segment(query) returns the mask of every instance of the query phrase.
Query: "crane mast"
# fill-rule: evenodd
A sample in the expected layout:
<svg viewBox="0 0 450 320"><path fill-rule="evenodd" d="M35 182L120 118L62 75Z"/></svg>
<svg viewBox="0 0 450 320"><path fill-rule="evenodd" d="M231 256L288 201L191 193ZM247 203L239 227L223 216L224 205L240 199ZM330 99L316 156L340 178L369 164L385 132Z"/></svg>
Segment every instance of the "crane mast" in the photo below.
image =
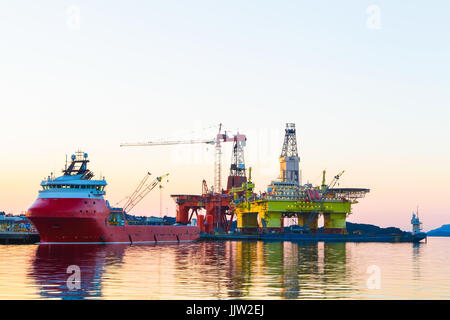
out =
<svg viewBox="0 0 450 320"><path fill-rule="evenodd" d="M147 181L151 174L152 173L148 172L147 173L141 181L138 186L135 190L132 195L127 198L127 202L125 203L123 207L126 208L129 206L132 201L137 195L141 190L145 183Z"/></svg>
<svg viewBox="0 0 450 320"><path fill-rule="evenodd" d="M334 187L338 181L345 171L342 171L336 175L330 183L328 187L328 189L330 189Z"/></svg>

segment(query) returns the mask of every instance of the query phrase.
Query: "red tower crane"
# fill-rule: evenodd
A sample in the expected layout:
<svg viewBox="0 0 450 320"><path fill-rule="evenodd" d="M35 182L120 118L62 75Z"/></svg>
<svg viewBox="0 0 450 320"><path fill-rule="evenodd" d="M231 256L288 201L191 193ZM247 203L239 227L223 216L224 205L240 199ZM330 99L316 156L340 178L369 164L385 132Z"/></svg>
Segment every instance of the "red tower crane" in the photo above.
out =
<svg viewBox="0 0 450 320"><path fill-rule="evenodd" d="M168 145L191 144L206 144L215 145L214 181L213 191L216 193L222 193L222 182L221 178L222 174L222 142L234 142L234 150L240 151L232 153L242 155L237 158L239 162L236 165L236 171L240 177L242 174L243 160L242 146L245 146L246 136L241 134L237 134L233 136L229 136L225 133L222 133L222 124L220 124L218 133L215 138L211 139L178 140L158 140L145 142L125 143L120 144L121 147L136 146L157 146ZM232 171L233 169L233 163L232 165ZM245 168L244 170L244 176L245 174Z"/></svg>
<svg viewBox="0 0 450 320"><path fill-rule="evenodd" d="M227 193L230 188L240 186L246 181L243 151L246 141L246 136L238 133L232 136L222 133L222 124L220 124L218 133L214 139L180 140L166 140L131 143L122 143L120 147L131 146L156 146L167 145L190 144L206 144L215 145L214 182L214 186L209 193L205 180L202 186L202 195L171 195L177 204L177 223L184 224L189 224L194 213L199 217L198 210L202 209L206 209L206 217L202 217L199 221L205 221L206 225L204 229L202 224L201 229L209 233L215 230L229 230L232 220L228 221L226 215L229 214L229 206L232 201L231 196ZM233 142L233 152L232 163L230 167L230 174L228 178L226 192L222 188L221 172L222 162L222 142Z"/></svg>

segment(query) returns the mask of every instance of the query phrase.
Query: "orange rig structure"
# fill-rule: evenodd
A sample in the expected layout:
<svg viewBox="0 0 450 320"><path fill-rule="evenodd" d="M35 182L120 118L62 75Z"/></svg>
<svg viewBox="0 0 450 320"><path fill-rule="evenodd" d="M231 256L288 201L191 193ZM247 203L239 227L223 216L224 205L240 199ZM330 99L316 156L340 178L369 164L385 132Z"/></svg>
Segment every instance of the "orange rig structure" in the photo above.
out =
<svg viewBox="0 0 450 320"><path fill-rule="evenodd" d="M187 194L175 195L171 195L177 205L176 222L180 224L190 224L195 213L197 220L197 224L200 228L200 230L207 233L218 232L229 232L234 216L234 212L231 208L233 196L227 192L233 187L237 187L239 185L231 185L230 189L224 190L220 193L216 193L208 190L207 185L205 180L203 180L203 190L202 195L191 195ZM246 181L246 176L235 176L229 175L228 181L238 178L233 181L241 181L241 184ZM200 215L198 211L202 209L206 210L206 216Z"/></svg>
<svg viewBox="0 0 450 320"><path fill-rule="evenodd" d="M202 182L202 195L190 195L186 194L176 195L171 195L177 205L176 222L180 224L190 224L195 213L197 219L197 223L201 231L208 233L219 232L229 232L234 216L234 210L232 210L233 199L234 195L230 193L231 189L241 187L243 183L247 182L243 147L245 146L246 136L241 134L237 134L232 137L223 136L224 141L233 142L232 161L227 181L227 187L224 191L219 184L218 190L221 192L215 192L214 188L208 189L206 181ZM199 209L204 209L206 212L205 216L199 214ZM216 174L220 175L220 170L216 165Z"/></svg>
<svg viewBox="0 0 450 320"><path fill-rule="evenodd" d="M233 202L234 195L230 193L231 189L241 187L243 183L247 182L246 171L244 159L244 147L246 143L246 136L238 133L231 136L221 132L222 126L220 123L218 133L215 139L186 140L166 141L155 141L132 143L122 143L121 146L152 146L186 144L206 144L215 145L214 186L209 189L205 180L202 183L202 195L183 194L171 195L177 205L176 216L176 224L189 225L194 215L197 219L197 224L202 232L210 233L217 232L221 233L229 231L234 217ZM232 162L230 168L226 190L222 189L221 182L221 142L233 142ZM202 216L199 211L203 209L207 213Z"/></svg>

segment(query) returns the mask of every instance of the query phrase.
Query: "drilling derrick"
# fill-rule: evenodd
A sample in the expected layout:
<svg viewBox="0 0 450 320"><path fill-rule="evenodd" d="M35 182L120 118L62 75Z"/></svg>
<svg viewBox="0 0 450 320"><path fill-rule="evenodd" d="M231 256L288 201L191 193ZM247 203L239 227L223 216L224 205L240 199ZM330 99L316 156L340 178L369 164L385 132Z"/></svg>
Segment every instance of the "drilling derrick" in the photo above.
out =
<svg viewBox="0 0 450 320"><path fill-rule="evenodd" d="M244 149L246 142L246 136L237 134L233 137L234 139L233 144L232 159L227 184L227 190L231 190L231 188L237 187L241 187L243 183L247 181L246 174L244 158Z"/></svg>
<svg viewBox="0 0 450 320"><path fill-rule="evenodd" d="M297 185L300 184L299 177L299 165L300 159L298 156L296 137L296 131L294 123L287 123L286 125L284 141L282 151L279 159L280 163L280 177L282 182L295 182Z"/></svg>

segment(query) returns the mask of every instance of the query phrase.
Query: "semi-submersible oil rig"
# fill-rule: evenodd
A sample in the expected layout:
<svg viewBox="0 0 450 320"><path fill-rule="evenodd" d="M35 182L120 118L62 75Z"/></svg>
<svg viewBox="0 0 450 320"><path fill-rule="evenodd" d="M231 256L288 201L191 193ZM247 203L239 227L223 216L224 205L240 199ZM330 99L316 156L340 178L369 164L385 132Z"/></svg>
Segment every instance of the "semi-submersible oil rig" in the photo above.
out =
<svg viewBox="0 0 450 320"><path fill-rule="evenodd" d="M172 195L177 204L177 223L184 224L189 224L194 215L203 233L216 235L229 233L233 218L237 216L237 234L281 233L285 231L283 222L285 218L297 218L297 225L289 229L299 233L318 233L318 216L323 214L324 220L323 233L346 234L346 216L351 213L351 206L371 190L359 188L333 188L343 172L336 175L330 184L326 186L324 170L322 185L317 187L310 184L300 185L299 167L300 159L298 155L295 124L289 122L286 126L283 146L280 158L280 177L278 181L274 181L267 187L267 192L257 194L253 191L255 186L251 180L251 168L249 168L249 177L247 181L243 149L246 139L244 135L236 135L231 138L217 136L225 141L233 141L233 151L232 162L227 182L227 189L217 192L208 189L205 181L203 181L203 191L201 195ZM201 208L206 211L205 217L199 213Z"/></svg>
<svg viewBox="0 0 450 320"><path fill-rule="evenodd" d="M358 199L363 197L371 190L364 188L343 188L335 187L344 171L338 173L328 185L324 171L321 185L301 184L299 165L301 160L298 155L295 124L287 122L282 150L280 157L280 176L268 186L266 192L256 194L254 184L251 180L251 167L247 180L244 158L244 147L246 143L246 136L238 133L231 136L221 132L221 124L218 133L214 139L166 141L153 141L142 143L125 143L120 146L148 146L203 143L215 145L214 187L209 188L203 179L202 194L176 194L171 196L177 204L176 224L189 225L195 217L203 239L221 240L226 239L249 239L303 241L344 241L361 242L366 241L389 242L417 242L426 238L426 234L415 228L412 233L381 235L347 234L346 219L352 212L352 205L358 203ZM225 190L221 186L221 142L233 142L232 160ZM285 217L297 222L289 226L284 225ZM318 218L323 215L324 227L319 229ZM237 229L230 230L236 216Z"/></svg>

